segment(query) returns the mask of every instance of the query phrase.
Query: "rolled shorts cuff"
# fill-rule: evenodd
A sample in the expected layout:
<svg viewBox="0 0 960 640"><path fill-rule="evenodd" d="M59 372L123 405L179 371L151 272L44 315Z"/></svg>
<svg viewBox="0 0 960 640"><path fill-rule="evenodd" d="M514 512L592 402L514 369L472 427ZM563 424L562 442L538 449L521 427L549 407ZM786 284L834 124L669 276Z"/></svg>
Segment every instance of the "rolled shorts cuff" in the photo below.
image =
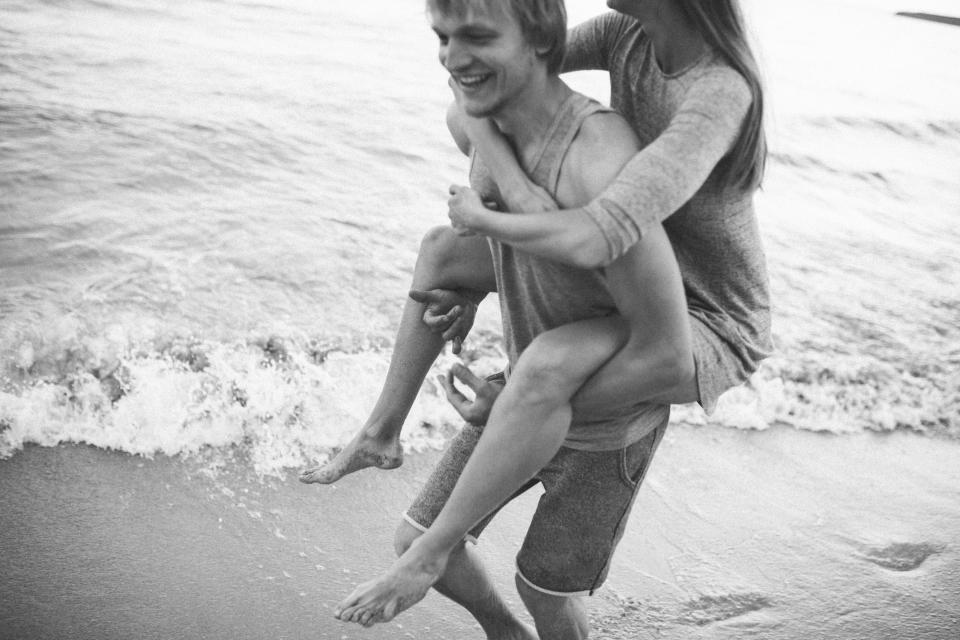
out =
<svg viewBox="0 0 960 640"><path fill-rule="evenodd" d="M428 527L418 522L411 517L405 510L401 515L402 519L416 529L422 533L427 533ZM464 541L469 542L474 545L478 545L478 538L475 536L468 533L464 537Z"/></svg>
<svg viewBox="0 0 960 640"><path fill-rule="evenodd" d="M520 568L518 563L515 562L516 575L529 587L534 590L541 593L557 597L573 597L593 595L594 590L585 590L570 592L566 592L556 591L544 588L537 585L525 576Z"/></svg>

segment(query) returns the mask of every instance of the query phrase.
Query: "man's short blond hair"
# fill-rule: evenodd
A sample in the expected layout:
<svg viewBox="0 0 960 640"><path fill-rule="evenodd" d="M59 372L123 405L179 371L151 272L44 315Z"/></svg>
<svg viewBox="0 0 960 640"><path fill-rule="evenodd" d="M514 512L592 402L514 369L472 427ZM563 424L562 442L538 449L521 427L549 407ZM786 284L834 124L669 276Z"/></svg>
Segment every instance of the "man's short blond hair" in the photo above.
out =
<svg viewBox="0 0 960 640"><path fill-rule="evenodd" d="M563 0L427 0L429 6L434 7L444 14L465 15L473 8L482 8L488 11L497 11L508 10L518 22L522 34L529 44L540 52L538 55L545 60L548 72L552 74L559 73L565 53L567 25L565 6Z"/></svg>

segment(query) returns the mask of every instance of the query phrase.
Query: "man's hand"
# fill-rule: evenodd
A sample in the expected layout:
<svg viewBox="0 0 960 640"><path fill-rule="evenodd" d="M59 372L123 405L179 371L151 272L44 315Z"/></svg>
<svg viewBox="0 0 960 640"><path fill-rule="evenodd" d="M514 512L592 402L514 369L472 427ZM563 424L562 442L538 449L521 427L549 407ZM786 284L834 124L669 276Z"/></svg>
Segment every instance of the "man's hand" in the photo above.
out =
<svg viewBox="0 0 960 640"><path fill-rule="evenodd" d="M422 321L435 333L442 333L443 340L452 342L452 352L458 355L461 351L463 342L471 329L476 315L477 305L470 297L458 291L442 289L436 289L428 291L411 290L408 295L415 301L425 305Z"/></svg>
<svg viewBox="0 0 960 640"><path fill-rule="evenodd" d="M504 385L500 382L494 382L477 377L465 365L455 364L448 372L446 376L438 376L437 379L444 389L448 400L456 410L468 423L479 426L485 424L496 399L502 390ZM475 392L475 399L471 401L455 387L454 378L460 381Z"/></svg>

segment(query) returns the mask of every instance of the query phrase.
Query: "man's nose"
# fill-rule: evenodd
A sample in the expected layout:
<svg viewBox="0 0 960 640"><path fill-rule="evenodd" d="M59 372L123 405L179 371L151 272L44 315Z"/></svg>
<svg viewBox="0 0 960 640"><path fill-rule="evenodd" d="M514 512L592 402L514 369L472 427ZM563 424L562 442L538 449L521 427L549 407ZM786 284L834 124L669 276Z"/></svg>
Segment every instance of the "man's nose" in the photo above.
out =
<svg viewBox="0 0 960 640"><path fill-rule="evenodd" d="M455 39L451 38L447 43L441 55L441 61L444 67L451 71L465 68L469 65L470 59L469 49Z"/></svg>

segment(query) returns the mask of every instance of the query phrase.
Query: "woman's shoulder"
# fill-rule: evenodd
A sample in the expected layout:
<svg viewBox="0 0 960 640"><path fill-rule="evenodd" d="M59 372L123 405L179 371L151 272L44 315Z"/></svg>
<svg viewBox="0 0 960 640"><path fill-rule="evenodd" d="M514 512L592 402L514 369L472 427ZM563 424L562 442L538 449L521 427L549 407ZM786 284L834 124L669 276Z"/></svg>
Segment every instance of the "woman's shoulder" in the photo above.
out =
<svg viewBox="0 0 960 640"><path fill-rule="evenodd" d="M614 49L622 47L626 37L632 42L647 38L641 26L635 18L613 11L608 11L588 19L572 28L569 33L570 42L574 44L583 39L592 39L596 41L608 43Z"/></svg>
<svg viewBox="0 0 960 640"><path fill-rule="evenodd" d="M686 75L686 97L685 101L711 101L724 108L739 107L746 111L753 99L750 86L744 77L718 54L710 52Z"/></svg>
<svg viewBox="0 0 960 640"><path fill-rule="evenodd" d="M640 23L633 17L614 11L607 11L587 20L587 23L591 23L597 27L606 30L610 30L619 33L632 30L643 31Z"/></svg>

